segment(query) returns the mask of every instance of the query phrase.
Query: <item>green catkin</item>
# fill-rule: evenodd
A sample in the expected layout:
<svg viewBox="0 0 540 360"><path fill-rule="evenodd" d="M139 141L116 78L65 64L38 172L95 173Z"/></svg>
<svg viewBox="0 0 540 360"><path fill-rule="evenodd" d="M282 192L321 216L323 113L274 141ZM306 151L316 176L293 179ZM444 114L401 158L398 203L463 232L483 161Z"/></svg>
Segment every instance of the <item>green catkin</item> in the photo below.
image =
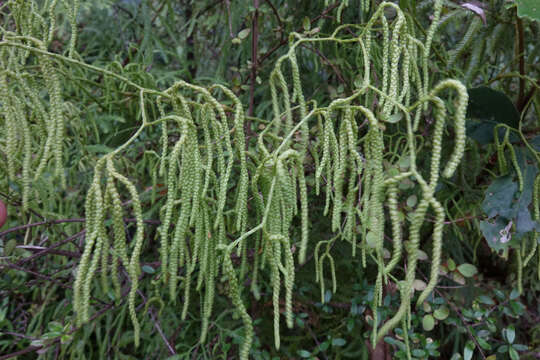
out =
<svg viewBox="0 0 540 360"><path fill-rule="evenodd" d="M540 221L540 172L536 177L533 184L533 194L532 198L533 210L533 219L537 221Z"/></svg>
<svg viewBox="0 0 540 360"><path fill-rule="evenodd" d="M465 148L465 113L468 99L466 88L456 80L444 80L431 89L428 68L435 31L441 23L442 0L435 0L433 19L423 42L415 38L414 30L397 5L384 1L367 24L357 26L358 38L338 37L347 27L340 27L327 38L291 34L289 51L278 60L270 78L272 121L257 138L257 153L246 153L243 106L232 91L218 84L205 88L180 81L164 91L146 89L119 74L133 72L131 67L121 68L117 61L103 70L75 59L77 0L70 6L63 0L72 33L67 57L46 52L54 33L56 0L49 4L50 21L44 21L34 8L24 5L17 8L24 40L5 36L0 46L5 73L0 74L1 94L22 93L27 100L20 100L13 95L4 96L2 125L6 132L5 149L13 149L13 156L8 153L8 172L11 178L18 178L22 162L23 196L28 203L29 175L34 164L29 155L36 154L37 171L34 180L46 169L52 156L57 174L63 176L64 117L70 106L63 103L57 62L104 74L103 98L113 99L117 93L131 87L139 91L142 126L127 143L98 160L86 199L86 241L74 288L74 308L78 325L89 319L90 292L97 267L101 261L101 286L105 291L111 276L116 301L121 298L120 264L127 268L130 287L128 306L134 329L135 345L139 342L140 329L135 304L141 270L139 261L143 238L142 208L135 186L114 168L113 156L128 146L144 130L161 125L159 172L151 171L155 195L158 174L165 179L167 193L164 206L159 210L162 223L160 233L161 280L169 286L171 300L176 301L178 281L184 293L182 319L187 315L192 282L201 298L201 344L207 339L221 259L223 273L229 280L229 296L244 325L245 333L239 357L247 360L253 336L253 323L242 301L240 287L246 272L248 251L253 253L251 292L259 300L258 271L266 266L269 271L273 305L275 347L280 347L280 293L282 279L285 293L284 316L288 327L293 326L294 247L298 242L291 230L298 216L302 225L298 262L304 264L308 249L309 201L306 180L312 157L315 164L315 192L319 196L321 180L325 182L325 215L330 211L334 239L315 242L315 268L323 302L325 291L324 266L330 267L333 293L337 291L336 271L331 249L337 237L350 242L355 256L357 236L362 236L362 265L367 266L367 237L375 238L373 259L378 268L374 292L373 342L380 339L400 322L406 330L410 320L412 285L415 278L421 230L428 207L434 210L432 266L428 285L418 298L421 304L437 284L445 210L434 196L441 172L442 137L446 126L446 106L440 94L452 90L455 143L450 159L443 168L442 175L448 178L455 172ZM332 42L337 53L339 44L352 44L359 48L358 68L363 69L362 80L350 97L336 100L327 107L318 107L315 102L306 103L297 52L305 42L318 44ZM398 183L413 180L421 189L421 199L410 220L405 279L399 283L401 303L398 312L378 329L378 309L383 300L383 284L392 278L402 256L404 221L400 221ZM418 128L423 108L433 106L435 121L429 181L425 180L416 167L416 156L424 144L423 138L413 133ZM120 183L128 190L136 220L136 233L128 254L122 205L117 187ZM393 252L388 264L383 258L385 221L384 205L388 206ZM30 53L35 53L42 77L29 85L23 80L33 74L23 72ZM391 174L401 156L382 156L388 147L388 152L405 153L411 160L409 171ZM391 138L383 133L388 126L406 132L394 147L384 142ZM31 134L35 126L47 137L36 152ZM44 101L32 93L40 90L38 82L42 80L49 99L49 107L37 105ZM538 196L540 181L537 176L533 193L534 215L538 220ZM468 45L468 39L451 52L455 62ZM238 274L230 257L234 250L242 257ZM28 38L40 32L35 29L45 29L45 39L42 44ZM155 99L157 114L145 114L151 95ZM253 197L255 217L248 216L248 189ZM381 84L370 81L370 71L382 71ZM520 269L532 258L537 244L533 242L533 251L521 261ZM252 217L261 222L246 233L248 222ZM383 37L381 46L371 43L372 37L379 34ZM397 14L390 19L383 10L392 7ZM471 79L477 68L472 58L469 63ZM354 117L359 111L367 121L365 126ZM218 91L229 105L223 105L214 97ZM143 165L156 169L147 156L143 156ZM397 125L391 123L398 112L404 119ZM107 100L103 107L112 111L114 100ZM368 107L374 107L384 124L378 121ZM317 125L311 127L310 116L317 116ZM370 60L382 54L381 61L373 65ZM364 0L363 11L368 12L370 0ZM180 139L170 148L169 137ZM149 80L135 73L138 82ZM106 216L112 217L112 223L106 227ZM476 27L474 18L467 32ZM22 160L15 155L22 148ZM32 21L23 15L32 12ZM287 78L281 69L288 66ZM501 146L503 157L507 140ZM109 229L114 239L107 237Z"/></svg>
<svg viewBox="0 0 540 360"><path fill-rule="evenodd" d="M12 99L9 95L9 88L6 75L3 72L0 76L0 89L2 97L4 100L2 105L7 136L6 143L7 164L8 172L8 178L12 181L15 177L15 155L18 142L17 137L17 124L15 111L12 103Z"/></svg>
<svg viewBox="0 0 540 360"><path fill-rule="evenodd" d="M120 285L118 281L118 273L119 259L126 268L129 262L127 255L126 237L125 233L123 217L123 212L120 197L114 184L113 176L109 175L107 181L107 186L106 190L107 194L110 198L110 205L112 217L112 221L114 240L114 253L112 262L111 273L112 279L115 289L115 299L120 299L121 295ZM109 173L112 166L112 162L108 161L107 165Z"/></svg>
<svg viewBox="0 0 540 360"><path fill-rule="evenodd" d="M305 176L303 166L301 163L298 163L297 167L298 175L298 179L300 196L301 210L301 241L298 258L298 262L301 264L305 263L306 259L307 248L309 237L309 232L308 228L309 224L308 215L308 203L307 188Z"/></svg>
<svg viewBox="0 0 540 360"><path fill-rule="evenodd" d="M506 158L504 152L505 144L504 142L500 142L498 133L499 127L496 126L494 129L494 140L497 152L497 159L499 170L501 174L502 175L506 174L508 170L507 167L507 163Z"/></svg>
<svg viewBox="0 0 540 360"><path fill-rule="evenodd" d="M337 158L337 165L334 172L334 207L332 219L332 231L339 231L341 220L341 213L343 210L343 189L346 167L346 163L347 137L344 122L340 127L338 144L340 144L338 154L336 154Z"/></svg>
<svg viewBox="0 0 540 360"><path fill-rule="evenodd" d="M280 346L280 326L279 322L280 311L279 307L280 285L279 264L278 264L280 256L280 244L276 241L272 241L269 237L268 240L270 249L266 251L267 256L271 256L269 260L271 268L271 281L273 297L273 310L274 314L273 316L274 320L273 323L274 333L275 349L279 350Z"/></svg>
<svg viewBox="0 0 540 360"><path fill-rule="evenodd" d="M525 268L531 259L532 259L536 252L538 247L538 243L537 238L538 234L536 231L532 231L532 235L530 238L532 245L527 255L523 254L521 255L524 256L522 267ZM524 247L523 245L522 249L526 249L525 245Z"/></svg>
<svg viewBox="0 0 540 360"><path fill-rule="evenodd" d="M144 236L144 228L141 203L135 186L125 177L115 171L109 170L112 176L126 187L130 195L132 202L132 207L136 225L136 230L133 239L133 245L131 257L127 268L131 283L130 291L128 295L128 307L134 330L134 339L135 347L138 347L140 334L140 325L136 313L135 298L138 287L138 277L140 274L140 257Z"/></svg>
<svg viewBox="0 0 540 360"><path fill-rule="evenodd" d="M464 78L465 84L470 84L474 80L474 76L479 69L479 63L482 58L484 46L484 41L481 41L485 38L480 35L474 43L473 49L470 58Z"/></svg>
<svg viewBox="0 0 540 360"><path fill-rule="evenodd" d="M515 250L516 258L517 262L516 267L517 265L517 286L519 294L523 294L523 260L521 252L521 248L518 246Z"/></svg>
<svg viewBox="0 0 540 360"><path fill-rule="evenodd" d="M229 296L233 303L243 322L245 331L244 340L241 346L239 354L241 360L247 360L249 355L249 350L250 350L253 337L253 325L252 320L247 311L241 299L238 280L237 280L236 276L229 253L225 252L224 254L223 267L223 272L227 275L229 283Z"/></svg>
<svg viewBox="0 0 540 360"><path fill-rule="evenodd" d="M474 16L468 27L466 32L454 49L449 52L449 58L447 62L447 68L451 68L457 60L459 56L461 56L467 49L471 43L473 38L477 34L480 29L482 25L482 21L479 16Z"/></svg>
<svg viewBox="0 0 540 360"><path fill-rule="evenodd" d="M167 282L168 276L167 272L168 264L169 247L168 238L168 231L173 211L174 202L176 197L177 189L176 180L177 176L176 172L177 164L177 159L186 140L187 134L187 125L182 125L182 135L173 148L169 157L168 165L169 165L167 181L167 185L168 189L167 194L167 198L165 206L165 216L162 221L160 251L161 257L162 277L165 283Z"/></svg>
<svg viewBox="0 0 540 360"><path fill-rule="evenodd" d="M81 325L89 319L89 295L91 282L94 274L98 258L94 255L100 251L98 237L98 227L101 220L102 212L102 203L103 201L99 182L104 163L102 159L96 164L94 177L88 193L85 206L86 224L86 232L85 247L80 261L74 286L74 309L77 319L77 324Z"/></svg>
<svg viewBox="0 0 540 360"><path fill-rule="evenodd" d="M431 47L433 40L435 32L439 24L440 15L442 10L442 0L435 0L434 7L434 11L432 21L426 35L425 43L422 60L423 86L422 93L418 94L422 97L428 93L429 81L429 73L428 64Z"/></svg>
<svg viewBox="0 0 540 360"><path fill-rule="evenodd" d="M400 260L401 259L402 241L401 221L399 216L398 203L397 196L398 198L398 190L396 185L394 183L388 187L388 203L390 219L391 219L392 230L393 250L391 259L385 268L385 273L390 273Z"/></svg>
<svg viewBox="0 0 540 360"><path fill-rule="evenodd" d="M505 142L510 154L510 159L518 178L519 190L521 192L523 192L523 176L517 160L516 154L514 149L508 138L509 137L505 137Z"/></svg>

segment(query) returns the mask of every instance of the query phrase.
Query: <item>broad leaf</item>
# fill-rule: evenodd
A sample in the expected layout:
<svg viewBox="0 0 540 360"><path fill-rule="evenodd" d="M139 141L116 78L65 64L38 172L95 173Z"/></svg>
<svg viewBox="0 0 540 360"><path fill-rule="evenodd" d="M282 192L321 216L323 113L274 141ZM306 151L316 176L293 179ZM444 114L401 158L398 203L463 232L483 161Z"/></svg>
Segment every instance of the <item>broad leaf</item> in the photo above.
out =
<svg viewBox="0 0 540 360"><path fill-rule="evenodd" d="M517 0L517 13L519 17L523 17L527 18L531 20L535 20L540 22L540 2L537 0Z"/></svg>

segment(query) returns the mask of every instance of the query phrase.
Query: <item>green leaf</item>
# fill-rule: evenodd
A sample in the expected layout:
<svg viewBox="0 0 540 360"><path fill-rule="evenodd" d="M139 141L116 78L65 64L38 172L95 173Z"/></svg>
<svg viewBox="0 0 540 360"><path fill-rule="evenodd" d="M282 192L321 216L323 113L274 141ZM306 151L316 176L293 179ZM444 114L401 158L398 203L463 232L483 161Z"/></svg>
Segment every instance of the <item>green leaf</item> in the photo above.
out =
<svg viewBox="0 0 540 360"><path fill-rule="evenodd" d="M324 352L325 351L329 348L330 344L330 342L329 341L325 341L319 345L319 350Z"/></svg>
<svg viewBox="0 0 540 360"><path fill-rule="evenodd" d="M471 264L466 263L458 266L457 269L464 277L470 277L474 276L478 272L476 267L475 266Z"/></svg>
<svg viewBox="0 0 540 360"><path fill-rule="evenodd" d="M447 266L449 271L454 271L456 269L456 265L453 259L451 258L449 258L447 262Z"/></svg>
<svg viewBox="0 0 540 360"><path fill-rule="evenodd" d="M347 341L341 338L334 338L336 339L332 339L332 346L335 346L340 347L345 345Z"/></svg>
<svg viewBox="0 0 540 360"><path fill-rule="evenodd" d="M376 235L372 232L371 231L367 233L366 238L366 242L369 248L373 249L376 248L377 244L377 239Z"/></svg>
<svg viewBox="0 0 540 360"><path fill-rule="evenodd" d="M417 197L416 195L412 195L408 197L406 202L408 206L412 208L413 207L417 204Z"/></svg>
<svg viewBox="0 0 540 360"><path fill-rule="evenodd" d="M113 149L105 145L99 144L95 144L97 145L86 145L85 147L88 152L93 153L100 154L98 153L106 154L112 151L113 151Z"/></svg>
<svg viewBox="0 0 540 360"><path fill-rule="evenodd" d="M514 360L519 360L519 356L517 352L513 347L509 347L509 352L508 352L510 356L511 359Z"/></svg>
<svg viewBox="0 0 540 360"><path fill-rule="evenodd" d="M482 295L478 297L478 301L481 303L488 305L494 305L495 303L492 298L486 295Z"/></svg>
<svg viewBox="0 0 540 360"><path fill-rule="evenodd" d="M514 300L518 298L519 298L520 294L518 290L517 289L513 289L510 294L509 298L511 299L509 300Z"/></svg>
<svg viewBox="0 0 540 360"><path fill-rule="evenodd" d="M482 203L482 210L488 215L489 219L499 215L509 220L513 218L516 214L516 211L509 206L512 204L518 190L518 186L517 183L512 181L512 177L508 176L504 176L496 179L493 181L486 191L484 199Z"/></svg>
<svg viewBox="0 0 540 360"><path fill-rule="evenodd" d="M540 21L540 2L537 0L516 0L517 8L517 13L519 17L523 18L527 18L531 20Z"/></svg>
<svg viewBox="0 0 540 360"><path fill-rule="evenodd" d="M473 343L470 341L468 341L464 349L464 360L471 360L474 352L475 347Z"/></svg>
<svg viewBox="0 0 540 360"><path fill-rule="evenodd" d="M449 315L449 311L448 307L444 306L442 306L440 307L434 311L434 317L438 320L445 320Z"/></svg>
<svg viewBox="0 0 540 360"><path fill-rule="evenodd" d="M311 23L310 18L306 16L305 18L304 16L303 23L303 28L305 31L309 31L311 27Z"/></svg>
<svg viewBox="0 0 540 360"><path fill-rule="evenodd" d="M412 351L412 355L419 358L423 358L427 355L425 351L421 349L415 349Z"/></svg>
<svg viewBox="0 0 540 360"><path fill-rule="evenodd" d="M503 335L508 342L508 343L512 344L514 342L515 338L515 329L512 325L507 328L503 330Z"/></svg>
<svg viewBox="0 0 540 360"><path fill-rule="evenodd" d="M468 89L469 101L467 115L472 120L467 122L467 135L482 144L492 143L494 141L493 137L494 127L501 122L517 129L520 119L519 113L508 96L502 92L484 86L476 88Z"/></svg>
<svg viewBox="0 0 540 360"><path fill-rule="evenodd" d="M509 222L502 217L498 217L495 221L480 221L479 227L488 244L493 250L498 251L506 249L510 244L506 241L500 241L505 239L500 233L508 226Z"/></svg>
<svg viewBox="0 0 540 360"><path fill-rule="evenodd" d="M247 28L240 31L237 36L238 39L243 40L249 36L251 29Z"/></svg>
<svg viewBox="0 0 540 360"><path fill-rule="evenodd" d="M17 243L17 242L15 239L11 239L5 243L4 248L4 255L7 256L13 255L12 254L16 247Z"/></svg>
<svg viewBox="0 0 540 360"><path fill-rule="evenodd" d="M428 314L424 316L422 320L422 326L425 331L432 331L435 325L435 320L431 314Z"/></svg>
<svg viewBox="0 0 540 360"><path fill-rule="evenodd" d="M148 265L143 265L142 267L142 271L149 274L153 274L155 273L155 269L152 267Z"/></svg>
<svg viewBox="0 0 540 360"><path fill-rule="evenodd" d="M50 332L55 332L62 333L63 331L63 327L61 323L54 321L52 321L48 323L48 328Z"/></svg>
<svg viewBox="0 0 540 360"><path fill-rule="evenodd" d="M491 346L485 339L478 337L477 340L479 345L485 350L491 350Z"/></svg>
<svg viewBox="0 0 540 360"><path fill-rule="evenodd" d="M312 355L311 354L309 351L305 350L299 350L297 353L300 357L304 358L308 358Z"/></svg>
<svg viewBox="0 0 540 360"><path fill-rule="evenodd" d="M427 285L424 281L419 279L415 279L413 282L412 286L416 291L420 291L424 290L427 286Z"/></svg>
<svg viewBox="0 0 540 360"><path fill-rule="evenodd" d="M402 113L395 113L397 114L390 115L388 118L384 119L386 122L391 123L396 123L400 121L403 117Z"/></svg>

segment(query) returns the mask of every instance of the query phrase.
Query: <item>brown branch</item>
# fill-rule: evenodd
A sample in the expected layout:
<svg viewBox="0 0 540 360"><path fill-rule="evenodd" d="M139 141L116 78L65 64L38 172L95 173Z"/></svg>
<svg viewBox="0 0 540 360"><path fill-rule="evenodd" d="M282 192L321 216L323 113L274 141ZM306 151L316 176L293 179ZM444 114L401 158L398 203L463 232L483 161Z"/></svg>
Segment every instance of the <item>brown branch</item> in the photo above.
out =
<svg viewBox="0 0 540 360"><path fill-rule="evenodd" d="M71 219L47 220L24 225L17 226L4 231L0 233L0 238L10 233L34 227L45 225L52 225L66 223L81 223L85 222L85 218L73 218ZM160 225L162 221L158 220L143 220L144 223L154 225ZM130 223L131 222L136 222L136 218L124 218L124 222Z"/></svg>
<svg viewBox="0 0 540 360"><path fill-rule="evenodd" d="M302 48L303 47L313 52L322 59L323 63L325 63L330 66L338 78L341 83L346 87L348 87L347 83L343 77L338 67L334 64L323 54L317 49L311 46L302 45Z"/></svg>
<svg viewBox="0 0 540 360"><path fill-rule="evenodd" d="M23 265L23 264L36 259L37 258L41 257L49 253L55 249L80 237L84 235L86 232L86 230L83 230L59 242L52 245L46 249L30 256L26 258L22 259L17 262L18 267L19 266Z"/></svg>
<svg viewBox="0 0 540 360"><path fill-rule="evenodd" d="M258 45L258 18L259 14L258 12L259 4L259 0L254 0L253 3L255 9L252 22L251 40L251 56L252 60L251 69L251 75L250 94L249 101L248 116L252 116L254 108L254 95L257 72L258 61L257 57ZM246 129L249 135L251 131L251 122L246 120Z"/></svg>
<svg viewBox="0 0 540 360"><path fill-rule="evenodd" d="M519 79L519 83L518 98L516 102L516 107L520 113L525 104L524 101L525 81L523 77L525 75L524 42L523 24L521 19L517 15L516 11L516 33L518 42L516 52L519 59L519 71L520 75L522 75Z"/></svg>
<svg viewBox="0 0 540 360"><path fill-rule="evenodd" d="M281 40L278 44L268 51L263 55L261 57L258 64L259 66L266 60L276 51L287 43L287 38ZM324 17L330 12L339 6L340 2L341 1L336 1L331 5L324 10L321 14L310 20L310 24L312 24ZM303 28L299 28L296 32L300 32L304 29Z"/></svg>

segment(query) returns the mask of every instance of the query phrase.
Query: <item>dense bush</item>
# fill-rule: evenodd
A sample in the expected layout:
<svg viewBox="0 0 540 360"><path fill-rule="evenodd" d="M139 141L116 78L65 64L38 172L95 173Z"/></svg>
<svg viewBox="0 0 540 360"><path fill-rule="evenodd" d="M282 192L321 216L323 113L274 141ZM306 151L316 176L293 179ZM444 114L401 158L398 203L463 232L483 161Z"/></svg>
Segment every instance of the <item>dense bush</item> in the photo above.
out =
<svg viewBox="0 0 540 360"><path fill-rule="evenodd" d="M285 358L462 359L534 358L539 355L540 225L540 80L540 5L533 0L511 3L496 0L458 4L444 0L384 2L366 0L327 2L293 1L172 1L168 0L32 1L9 0L3 3L0 49L0 205L7 204L7 218L0 234L0 358L168 358ZM6 213L0 206L0 227Z"/></svg>

